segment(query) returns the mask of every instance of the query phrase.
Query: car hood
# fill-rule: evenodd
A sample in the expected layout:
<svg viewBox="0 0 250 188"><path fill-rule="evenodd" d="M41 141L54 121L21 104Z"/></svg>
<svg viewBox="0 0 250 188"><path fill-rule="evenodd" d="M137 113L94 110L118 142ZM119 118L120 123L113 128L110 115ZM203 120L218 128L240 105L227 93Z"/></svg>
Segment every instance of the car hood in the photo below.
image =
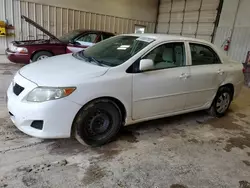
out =
<svg viewBox="0 0 250 188"><path fill-rule="evenodd" d="M61 42L58 38L43 27L37 23L27 17L23 15L20 17L25 20L27 22L35 27L47 35L52 39L54 39Z"/></svg>
<svg viewBox="0 0 250 188"><path fill-rule="evenodd" d="M20 74L27 79L35 83L39 86L61 87L70 86L75 86L82 83L84 80L92 78L101 76L105 74L110 67L104 67L100 66L81 60L77 59L70 54L65 54L67 55L62 55L54 57L49 58L27 65L21 69L20 68L19 74Z"/></svg>

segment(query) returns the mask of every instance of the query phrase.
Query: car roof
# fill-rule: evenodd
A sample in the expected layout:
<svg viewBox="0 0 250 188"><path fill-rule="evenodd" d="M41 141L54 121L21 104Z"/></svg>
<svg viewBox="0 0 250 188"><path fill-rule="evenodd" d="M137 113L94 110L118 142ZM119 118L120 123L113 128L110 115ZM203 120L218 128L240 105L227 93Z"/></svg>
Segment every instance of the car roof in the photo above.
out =
<svg viewBox="0 0 250 188"><path fill-rule="evenodd" d="M143 37L152 38L156 40L162 41L166 41L170 40L169 41L173 40L184 41L188 41L199 42L204 43L211 44L211 43L205 40L201 39L194 38L181 36L174 35L162 34L157 34L146 33L142 34L125 34L131 36Z"/></svg>
<svg viewBox="0 0 250 188"><path fill-rule="evenodd" d="M83 29L75 29L78 31L83 32L81 33L90 32L103 33L105 33L114 35L116 35L110 32L103 31L97 30Z"/></svg>
<svg viewBox="0 0 250 188"><path fill-rule="evenodd" d="M206 44L211 47L213 47L214 51L215 49L218 55L219 54L223 62L227 60L228 60L229 57L219 48L210 42L207 41L202 39L193 38L189 37L179 36L164 34L157 34L146 33L142 34L123 34L127 36L145 37L154 39L158 41L158 42L171 41L185 41L197 43Z"/></svg>

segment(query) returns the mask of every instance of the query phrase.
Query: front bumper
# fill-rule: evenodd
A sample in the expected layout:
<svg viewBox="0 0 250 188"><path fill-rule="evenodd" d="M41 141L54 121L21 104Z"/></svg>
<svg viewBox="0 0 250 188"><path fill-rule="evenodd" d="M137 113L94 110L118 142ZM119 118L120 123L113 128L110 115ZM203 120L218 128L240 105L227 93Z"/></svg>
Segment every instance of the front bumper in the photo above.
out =
<svg viewBox="0 0 250 188"><path fill-rule="evenodd" d="M15 52L10 51L8 47L5 52L8 59L12 62L17 63L26 64L30 63L30 55L28 54L22 54Z"/></svg>
<svg viewBox="0 0 250 188"><path fill-rule="evenodd" d="M61 99L39 103L27 102L23 100L26 95L37 86L37 85L22 77L21 75L17 74L14 79L14 82L20 85L25 88L21 94L17 96L13 92L13 88L11 84L8 89L7 94L8 100L7 104L11 117L11 119L18 129L27 134L34 137L43 138L66 138L70 137L71 133L71 129L73 121L78 111L80 110L81 106L65 99ZM31 127L31 123L35 121L43 121L43 125L42 130L35 128Z"/></svg>

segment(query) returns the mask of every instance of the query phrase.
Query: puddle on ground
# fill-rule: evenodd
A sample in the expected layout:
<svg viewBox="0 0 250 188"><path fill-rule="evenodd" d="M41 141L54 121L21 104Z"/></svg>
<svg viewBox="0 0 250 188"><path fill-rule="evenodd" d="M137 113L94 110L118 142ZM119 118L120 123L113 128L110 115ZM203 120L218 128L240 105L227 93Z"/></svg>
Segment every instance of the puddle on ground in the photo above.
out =
<svg viewBox="0 0 250 188"><path fill-rule="evenodd" d="M161 138L164 137L170 137L174 139L179 139L180 137L183 138L187 138L187 135L184 129L172 128L170 129L166 129L160 132L160 136Z"/></svg>
<svg viewBox="0 0 250 188"><path fill-rule="evenodd" d="M243 118L247 117L247 115L240 113L236 113L236 116L240 117L238 118Z"/></svg>
<svg viewBox="0 0 250 188"><path fill-rule="evenodd" d="M31 176L23 176L22 181L25 186L28 187L36 185L38 183L38 179L35 178Z"/></svg>
<svg viewBox="0 0 250 188"><path fill-rule="evenodd" d="M137 143L138 141L137 136L141 135L140 134L140 133L133 131L129 130L126 128L124 128L124 130L123 128L117 137L117 140L128 141L126 142L133 143Z"/></svg>
<svg viewBox="0 0 250 188"><path fill-rule="evenodd" d="M250 161L244 160L242 161L245 165L250 166Z"/></svg>
<svg viewBox="0 0 250 188"><path fill-rule="evenodd" d="M112 159L121 153L123 151L120 149L114 149L114 144L117 145L114 143L110 143L110 144L103 146L99 148L93 148L92 151L94 151L100 156L94 157L93 156L90 160L90 162L94 163L99 161L103 161Z"/></svg>
<svg viewBox="0 0 250 188"><path fill-rule="evenodd" d="M241 188L250 188L250 183L244 180L243 181L239 181L240 186L238 187Z"/></svg>
<svg viewBox="0 0 250 188"><path fill-rule="evenodd" d="M230 138L227 140L227 144L224 149L225 151L229 152L233 149L232 148L238 147L236 148L244 149L245 147L249 147L250 149L250 134L246 133L241 133L239 137L234 137Z"/></svg>
<svg viewBox="0 0 250 188"><path fill-rule="evenodd" d="M189 188L187 186L179 184L174 184L169 187L171 188Z"/></svg>
<svg viewBox="0 0 250 188"><path fill-rule="evenodd" d="M81 145L77 140L73 139L62 139L58 140L54 140L53 142L51 140L49 141L53 143L51 144L47 146L47 150L49 150L49 153L52 154L59 155L57 154L64 155L71 155L76 154L87 149L89 147L87 146Z"/></svg>
<svg viewBox="0 0 250 188"><path fill-rule="evenodd" d="M186 133L184 129L180 129L174 128L171 130L171 133L178 135L179 135L183 138L186 138L187 137Z"/></svg>
<svg viewBox="0 0 250 188"><path fill-rule="evenodd" d="M104 167L102 168L99 166L95 164L94 165L90 165L86 170L85 174L82 180L82 181L84 185L88 185L100 180L105 177L112 175L111 173L112 173L111 171L107 171Z"/></svg>
<svg viewBox="0 0 250 188"><path fill-rule="evenodd" d="M207 123L211 125L212 127L217 128L231 130L242 130L242 127L238 124L233 122L237 122L237 120L229 116L225 116L223 117L222 117L218 119L213 119L208 121Z"/></svg>
<svg viewBox="0 0 250 188"><path fill-rule="evenodd" d="M193 139L189 139L188 142L198 144L200 142L196 139L192 138Z"/></svg>

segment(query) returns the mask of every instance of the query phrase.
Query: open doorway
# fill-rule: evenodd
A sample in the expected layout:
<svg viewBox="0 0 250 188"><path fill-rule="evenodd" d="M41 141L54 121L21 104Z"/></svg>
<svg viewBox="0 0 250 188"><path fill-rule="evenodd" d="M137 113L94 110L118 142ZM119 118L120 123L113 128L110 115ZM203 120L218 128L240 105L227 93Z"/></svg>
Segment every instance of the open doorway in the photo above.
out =
<svg viewBox="0 0 250 188"><path fill-rule="evenodd" d="M139 25L135 25L135 33L140 34L145 33L146 27L147 26Z"/></svg>

